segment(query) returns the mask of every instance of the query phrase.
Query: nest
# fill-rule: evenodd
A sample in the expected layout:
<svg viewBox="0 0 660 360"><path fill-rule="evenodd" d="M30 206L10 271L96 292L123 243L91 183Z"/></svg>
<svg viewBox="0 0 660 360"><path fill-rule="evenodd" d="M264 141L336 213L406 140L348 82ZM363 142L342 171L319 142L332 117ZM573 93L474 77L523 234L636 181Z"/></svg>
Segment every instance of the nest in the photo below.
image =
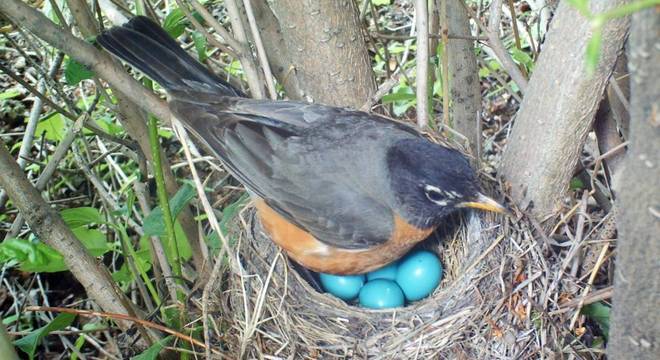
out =
<svg viewBox="0 0 660 360"><path fill-rule="evenodd" d="M484 213L470 212L454 217L454 226L444 227L444 234L435 234L421 245L439 254L445 271L443 281L433 294L427 298L404 307L390 310L371 310L348 304L332 295L316 291L295 269L284 254L265 234L253 210L246 210L234 226L235 256L239 266L215 295L217 303L223 304L228 331L223 334L223 345L233 357L256 358L272 357L279 358L382 358L395 359L456 358L462 355L470 357L508 356L516 347L521 331L515 331L512 338L503 333L497 323L507 322L507 315L501 316L511 295L505 290L503 269L505 264L516 265L515 256L507 260L508 244L533 243L533 238L526 231L503 224L504 217ZM528 257L534 252L526 251Z"/></svg>

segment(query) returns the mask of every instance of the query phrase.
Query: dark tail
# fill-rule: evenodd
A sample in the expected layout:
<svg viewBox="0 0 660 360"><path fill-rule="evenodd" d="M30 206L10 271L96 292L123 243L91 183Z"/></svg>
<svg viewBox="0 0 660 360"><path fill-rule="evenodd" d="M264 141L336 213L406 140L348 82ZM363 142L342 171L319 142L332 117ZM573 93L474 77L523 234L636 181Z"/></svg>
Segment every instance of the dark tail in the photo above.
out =
<svg viewBox="0 0 660 360"><path fill-rule="evenodd" d="M110 29L97 37L97 42L111 53L140 70L167 90L183 91L190 90L211 93L215 93L219 95L244 97L244 94L214 74L184 51L171 36L157 24L145 16L137 16L122 26Z"/></svg>

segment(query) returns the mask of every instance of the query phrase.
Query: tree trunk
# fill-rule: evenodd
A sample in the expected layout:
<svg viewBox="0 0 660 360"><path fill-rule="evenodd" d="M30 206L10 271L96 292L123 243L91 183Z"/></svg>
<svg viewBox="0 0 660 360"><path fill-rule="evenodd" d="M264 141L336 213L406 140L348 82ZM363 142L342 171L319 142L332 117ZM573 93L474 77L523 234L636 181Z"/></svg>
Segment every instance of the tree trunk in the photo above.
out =
<svg viewBox="0 0 660 360"><path fill-rule="evenodd" d="M474 155L478 157L480 146L480 132L478 111L481 107L481 95L478 70L473 41L462 39L449 39L447 50L449 63L451 106L451 123L456 130L468 139L470 148ZM447 1L446 7L448 15L448 30L450 34L467 37L471 36L468 13L460 0L440 0Z"/></svg>
<svg viewBox="0 0 660 360"><path fill-rule="evenodd" d="M658 187L660 176L660 119L658 115L660 92L658 81L660 77L660 49L657 42L660 37L660 19L655 8L636 13L633 17L628 56L631 73L631 112L629 153L622 172L619 199L618 240L614 286L612 329L608 353L611 359L657 359L660 352L660 280L658 276L660 252L660 194Z"/></svg>
<svg viewBox="0 0 660 360"><path fill-rule="evenodd" d="M296 77L303 98L320 103L358 108L367 101L376 87L370 60L359 20L359 13L353 1L297 0L277 0L272 2L271 7L279 21L282 33L287 49L292 70L290 76Z"/></svg>
<svg viewBox="0 0 660 360"><path fill-rule="evenodd" d="M282 33L280 24L270 8L266 0L251 0L255 16L273 74L279 83L283 86L288 98L298 100L303 98L302 91L298 83L298 79L295 75L295 70L292 66Z"/></svg>
<svg viewBox="0 0 660 360"><path fill-rule="evenodd" d="M513 127L503 161L503 175L511 186L511 194L521 208L532 208L532 212L542 220L555 213L560 207L561 201L567 189L585 139L592 126L594 116L617 57L627 33L629 18L622 18L608 21L603 28L599 65L593 75L588 75L585 66L585 56L587 45L592 35L591 24L568 2L561 2L546 37L546 41L536 66ZM627 0L602 0L589 2L591 12L597 14L624 4Z"/></svg>

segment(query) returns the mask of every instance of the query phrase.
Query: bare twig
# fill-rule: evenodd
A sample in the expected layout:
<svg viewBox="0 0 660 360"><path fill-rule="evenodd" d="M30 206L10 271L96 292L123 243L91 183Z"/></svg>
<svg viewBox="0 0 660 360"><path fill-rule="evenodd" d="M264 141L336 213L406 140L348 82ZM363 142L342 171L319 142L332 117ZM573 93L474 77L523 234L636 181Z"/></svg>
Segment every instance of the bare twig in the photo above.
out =
<svg viewBox="0 0 660 360"><path fill-rule="evenodd" d="M225 2L234 35L237 41L247 50L239 55L239 60L241 61L250 90L252 97L256 99L261 99L265 97L258 70L251 52L247 51L249 48L249 40L242 17L239 3L235 0L226 0Z"/></svg>
<svg viewBox="0 0 660 360"><path fill-rule="evenodd" d="M37 97L34 102L27 123L19 152L17 162L20 168L24 169L26 163L24 157L28 156L33 145L34 134L42 112L43 106L43 102L41 97ZM51 79L58 71L64 57L64 54L58 53L53 61L46 76ZM39 82L36 90L40 93L44 93L46 90L46 78L44 77ZM4 190L0 190L0 208L3 208L6 202L7 198L6 192Z"/></svg>
<svg viewBox="0 0 660 360"><path fill-rule="evenodd" d="M251 0L243 0L243 2L246 12L247 17L252 34L255 43L259 61L264 72L266 84L269 91L270 98L274 100L277 99L277 94L270 65L268 59L257 25L253 9L252 10Z"/></svg>
<svg viewBox="0 0 660 360"><path fill-rule="evenodd" d="M134 80L120 65L113 62L108 56L101 53L90 44L74 36L56 25L42 14L20 0L3 0L0 4L0 12L1 12L51 45L65 52L106 80L144 109L163 119L169 119L170 112L165 103Z"/></svg>
<svg viewBox="0 0 660 360"><path fill-rule="evenodd" d="M488 27L486 34L489 40L488 44L495 53L503 66L509 74L514 82L517 84L522 93L525 93L528 82L505 48L499 35L500 31L501 14L502 0L493 0L490 9L490 15Z"/></svg>
<svg viewBox="0 0 660 360"><path fill-rule="evenodd" d="M206 348L206 345L192 337L164 326L121 313L101 312L97 311L73 309L70 308L58 307L27 306L25 311L40 311L66 313L89 318L96 317L104 318L124 322L133 322L145 327L151 328L174 336L193 345L198 346L202 348ZM210 349L214 354L226 358L222 353L214 349Z"/></svg>
<svg viewBox="0 0 660 360"><path fill-rule="evenodd" d="M416 77L416 102L417 124L420 129L427 127L429 122L429 104L428 100L429 90L428 78L429 70L429 49L428 26L428 4L427 0L416 0L415 4L417 32L416 51L416 62L417 66Z"/></svg>
<svg viewBox="0 0 660 360"><path fill-rule="evenodd" d="M415 36L389 34L378 32L373 32L369 34L374 37L389 40L395 40L402 41L414 39L417 37ZM464 36L464 35L449 33L447 33L447 38L452 39L456 39L478 41L486 41L487 39L486 37L472 36ZM443 35L439 34L429 33L428 36L431 39L441 39ZM445 29L440 29L441 33Z"/></svg>

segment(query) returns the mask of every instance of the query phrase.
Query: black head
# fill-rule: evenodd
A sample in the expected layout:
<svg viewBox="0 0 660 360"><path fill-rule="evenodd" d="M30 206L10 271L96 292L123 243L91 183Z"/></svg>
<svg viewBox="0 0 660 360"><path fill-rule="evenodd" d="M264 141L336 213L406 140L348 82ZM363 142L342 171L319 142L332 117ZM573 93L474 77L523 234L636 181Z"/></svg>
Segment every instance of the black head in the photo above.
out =
<svg viewBox="0 0 660 360"><path fill-rule="evenodd" d="M421 138L401 140L388 150L387 157L387 164L389 169L391 184L396 194L396 202L406 220L418 226L425 228L438 224L443 217L460 208L468 207L500 212L504 211L503 207L493 200L482 194L475 174L466 157L456 150L432 143Z"/></svg>

